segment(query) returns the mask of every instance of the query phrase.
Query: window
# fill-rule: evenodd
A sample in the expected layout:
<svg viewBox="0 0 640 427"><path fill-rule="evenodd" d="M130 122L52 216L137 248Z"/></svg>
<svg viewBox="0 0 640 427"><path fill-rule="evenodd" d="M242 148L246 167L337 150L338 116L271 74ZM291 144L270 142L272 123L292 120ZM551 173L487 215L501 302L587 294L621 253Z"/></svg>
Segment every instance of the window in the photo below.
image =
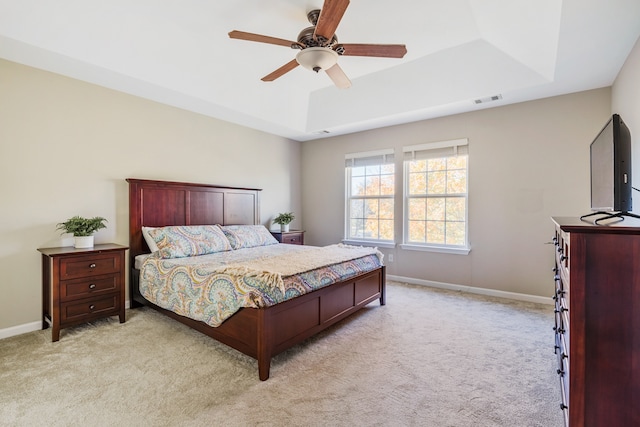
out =
<svg viewBox="0 0 640 427"><path fill-rule="evenodd" d="M381 241L394 242L394 201L395 171L393 149L371 152L347 154L345 163L346 175L346 241Z"/></svg>
<svg viewBox="0 0 640 427"><path fill-rule="evenodd" d="M468 197L468 143L465 139L403 147L404 157L404 243L403 248L412 249L439 249L449 252L468 253L467 203Z"/></svg>

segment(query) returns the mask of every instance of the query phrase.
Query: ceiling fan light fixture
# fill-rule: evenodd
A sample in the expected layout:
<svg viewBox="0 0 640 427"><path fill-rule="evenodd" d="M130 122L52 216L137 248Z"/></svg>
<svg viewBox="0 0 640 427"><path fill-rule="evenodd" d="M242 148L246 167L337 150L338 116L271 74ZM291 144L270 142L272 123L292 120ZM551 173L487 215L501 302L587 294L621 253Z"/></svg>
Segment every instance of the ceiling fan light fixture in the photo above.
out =
<svg viewBox="0 0 640 427"><path fill-rule="evenodd" d="M310 47L302 50L296 55L296 61L302 66L306 68L317 72L320 70L326 70L336 64L339 56L336 52L329 48L319 47Z"/></svg>

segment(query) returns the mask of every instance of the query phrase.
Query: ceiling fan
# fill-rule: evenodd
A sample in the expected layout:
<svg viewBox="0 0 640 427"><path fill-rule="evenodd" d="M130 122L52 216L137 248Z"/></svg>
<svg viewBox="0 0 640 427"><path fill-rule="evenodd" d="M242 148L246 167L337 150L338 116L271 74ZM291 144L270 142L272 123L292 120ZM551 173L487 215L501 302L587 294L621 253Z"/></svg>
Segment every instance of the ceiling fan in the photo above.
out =
<svg viewBox="0 0 640 427"><path fill-rule="evenodd" d="M407 52L405 44L345 44L339 43L335 32L350 2L349 0L325 0L322 8L308 12L307 17L313 26L303 29L298 36L297 42L258 34L234 30L228 33L231 38L284 46L300 50L294 59L261 79L263 81L273 81L300 65L316 72L324 70L338 88L347 88L351 86L351 82L337 62L340 56L356 56L402 58Z"/></svg>

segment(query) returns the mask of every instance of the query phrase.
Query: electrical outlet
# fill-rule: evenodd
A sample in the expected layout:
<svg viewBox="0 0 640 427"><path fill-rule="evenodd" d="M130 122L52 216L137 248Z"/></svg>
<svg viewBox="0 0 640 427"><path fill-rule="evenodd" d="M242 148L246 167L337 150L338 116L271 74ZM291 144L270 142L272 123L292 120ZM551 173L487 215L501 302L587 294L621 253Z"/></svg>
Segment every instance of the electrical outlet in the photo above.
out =
<svg viewBox="0 0 640 427"><path fill-rule="evenodd" d="M394 262L394 254L389 254L388 256L388 260L390 263Z"/></svg>

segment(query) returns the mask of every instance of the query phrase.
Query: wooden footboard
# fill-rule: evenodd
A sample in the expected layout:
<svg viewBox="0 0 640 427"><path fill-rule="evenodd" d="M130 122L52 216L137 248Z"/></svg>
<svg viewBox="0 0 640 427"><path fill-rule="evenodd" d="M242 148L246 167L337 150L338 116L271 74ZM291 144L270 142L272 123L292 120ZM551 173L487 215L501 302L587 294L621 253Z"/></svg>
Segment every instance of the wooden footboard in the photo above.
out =
<svg viewBox="0 0 640 427"><path fill-rule="evenodd" d="M137 291L137 270L132 270L132 279L131 295L134 295L132 301L149 306L257 360L260 381L269 379L271 358L349 316L374 300L378 299L381 305L385 305L385 266L375 270L303 295L273 306L259 309L249 308L241 309L216 329L202 322L181 316L153 304L143 298Z"/></svg>

